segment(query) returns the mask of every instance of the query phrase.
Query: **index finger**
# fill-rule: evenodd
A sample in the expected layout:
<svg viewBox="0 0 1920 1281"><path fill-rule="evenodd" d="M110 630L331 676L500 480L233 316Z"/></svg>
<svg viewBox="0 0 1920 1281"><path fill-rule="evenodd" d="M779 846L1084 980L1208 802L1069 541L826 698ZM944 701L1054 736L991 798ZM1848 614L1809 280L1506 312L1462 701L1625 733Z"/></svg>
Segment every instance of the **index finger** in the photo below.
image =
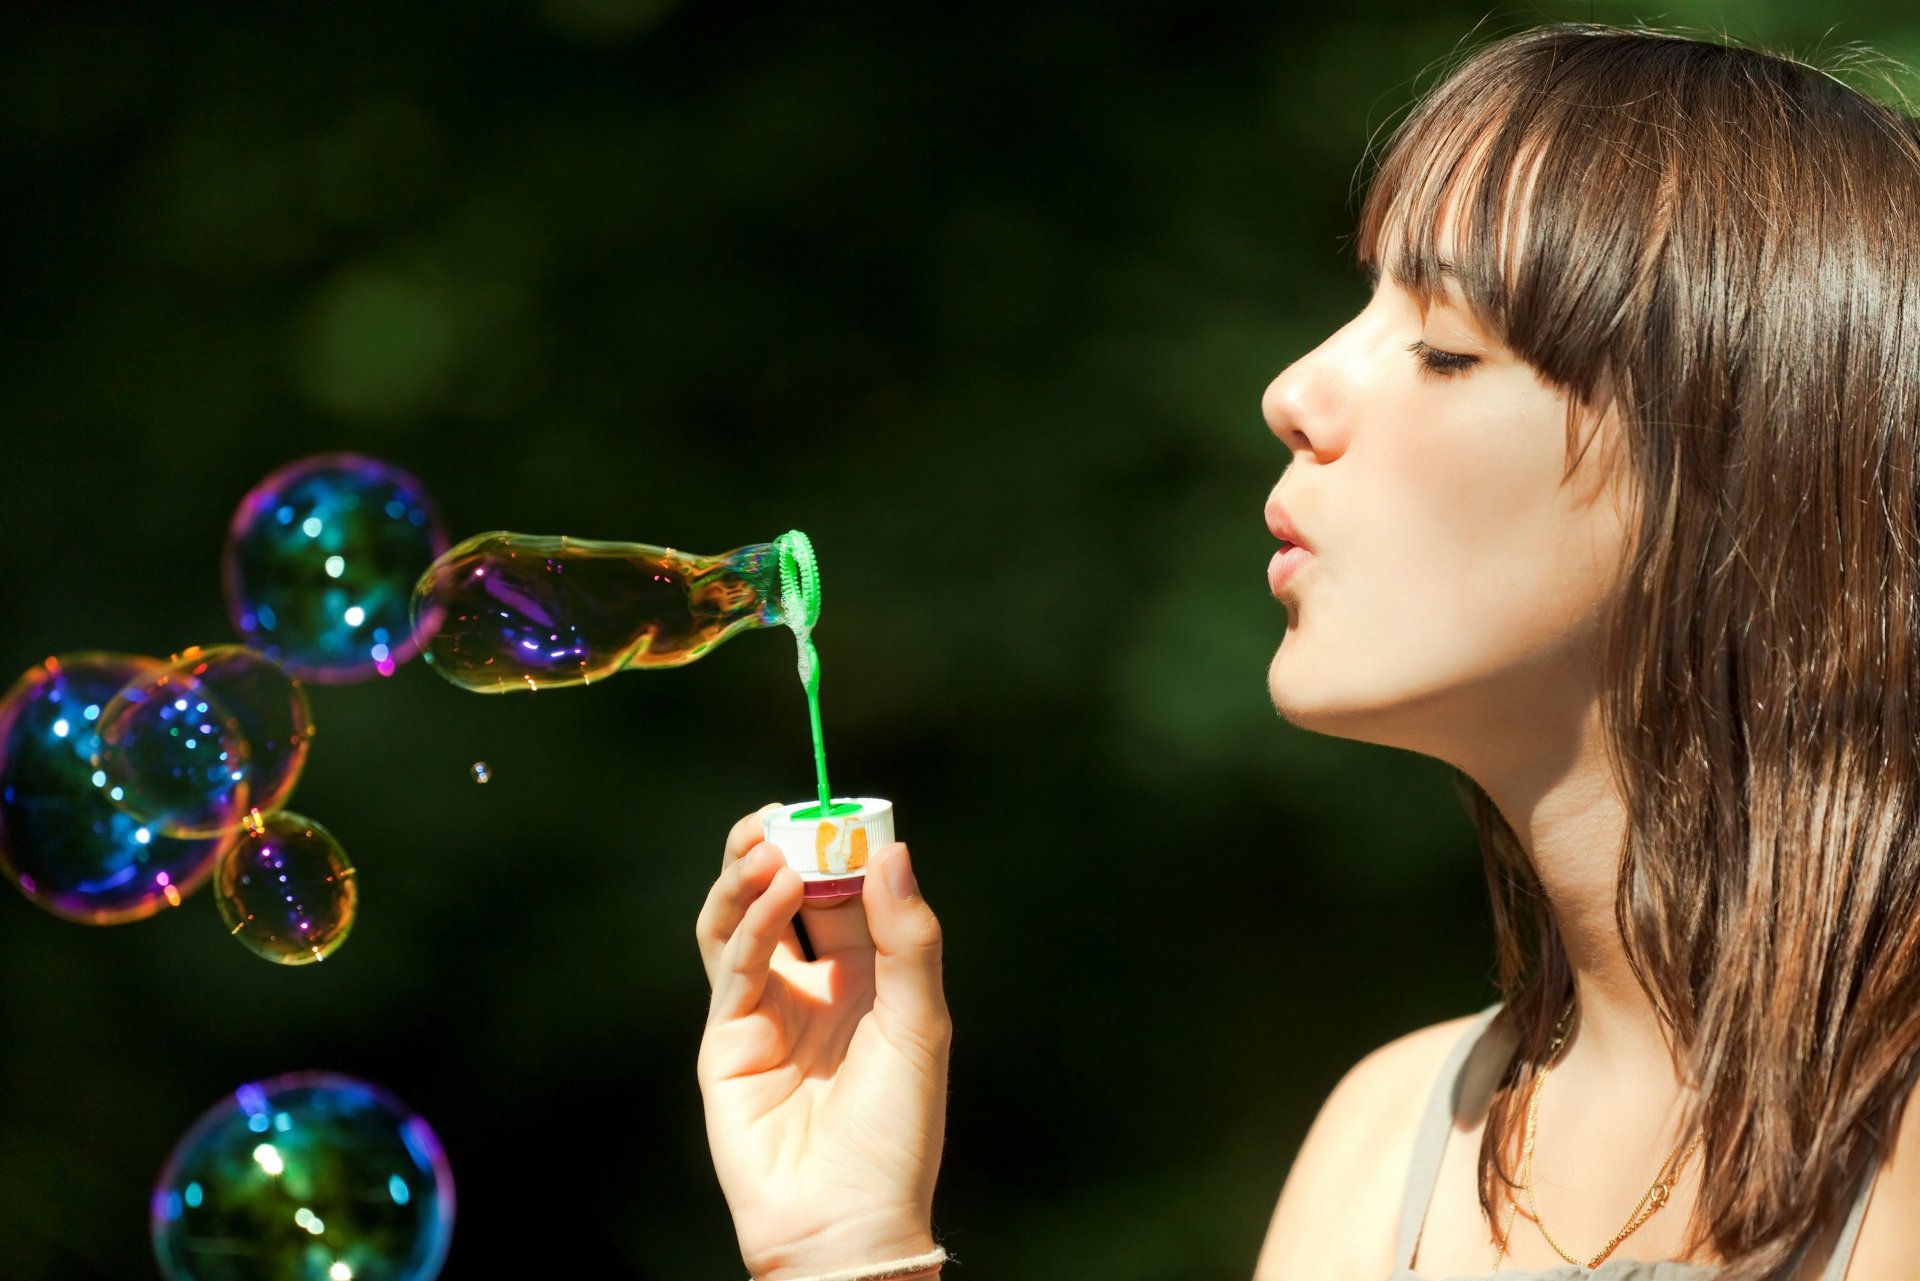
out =
<svg viewBox="0 0 1920 1281"><path fill-rule="evenodd" d="M730 830L724 846L722 865L723 871L741 858L764 840L764 820L768 813L781 807L781 802L771 802L737 821Z"/></svg>

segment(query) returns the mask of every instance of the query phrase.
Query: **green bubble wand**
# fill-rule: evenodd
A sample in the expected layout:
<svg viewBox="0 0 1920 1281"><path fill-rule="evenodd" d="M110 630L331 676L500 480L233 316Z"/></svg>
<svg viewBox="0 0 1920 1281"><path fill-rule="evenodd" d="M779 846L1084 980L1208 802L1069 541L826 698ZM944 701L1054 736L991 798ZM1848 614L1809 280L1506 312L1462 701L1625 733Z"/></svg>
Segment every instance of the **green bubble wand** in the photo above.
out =
<svg viewBox="0 0 1920 1281"><path fill-rule="evenodd" d="M851 801L833 806L826 768L818 696L820 672L818 654L810 633L821 611L821 590L818 562L808 536L799 530L791 530L776 539L782 595L782 620L794 631L797 643L799 673L807 698L817 777L819 805L794 812L794 818L809 819L841 817L860 812L860 803Z"/></svg>

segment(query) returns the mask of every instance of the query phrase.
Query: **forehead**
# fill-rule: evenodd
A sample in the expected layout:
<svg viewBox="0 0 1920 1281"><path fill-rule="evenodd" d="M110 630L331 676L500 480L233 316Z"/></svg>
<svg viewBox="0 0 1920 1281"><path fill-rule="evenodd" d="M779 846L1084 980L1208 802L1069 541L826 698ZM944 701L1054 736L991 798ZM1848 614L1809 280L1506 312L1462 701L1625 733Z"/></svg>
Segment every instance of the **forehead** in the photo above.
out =
<svg viewBox="0 0 1920 1281"><path fill-rule="evenodd" d="M1375 186L1356 238L1357 257L1371 276L1387 276L1427 304L1450 300L1496 316L1504 313L1523 266L1531 218L1530 206L1541 170L1539 143L1522 153L1490 127L1473 137L1449 139L1454 148L1404 156L1394 183Z"/></svg>

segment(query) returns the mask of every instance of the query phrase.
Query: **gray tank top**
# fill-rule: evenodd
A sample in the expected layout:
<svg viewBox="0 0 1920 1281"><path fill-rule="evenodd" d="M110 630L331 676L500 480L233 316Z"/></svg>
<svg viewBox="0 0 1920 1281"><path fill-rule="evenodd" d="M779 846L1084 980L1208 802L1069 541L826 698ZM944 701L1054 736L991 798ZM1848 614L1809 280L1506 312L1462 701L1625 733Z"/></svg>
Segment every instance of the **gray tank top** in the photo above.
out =
<svg viewBox="0 0 1920 1281"><path fill-rule="evenodd" d="M1466 1066L1471 1053L1501 1007L1497 1003L1481 1013L1456 1044L1437 1075L1412 1153L1401 1214L1396 1253L1396 1269L1386 1281L1432 1281L1412 1271L1411 1265L1440 1168ZM1610 1259L1596 1270L1566 1263L1544 1271L1520 1269L1502 1270L1484 1281L1711 1281L1715 1269L1670 1261L1643 1262L1629 1259ZM1820 1281L1843 1281L1873 1183L1873 1173L1862 1182ZM1483 1281L1479 1278L1445 1278L1445 1281Z"/></svg>

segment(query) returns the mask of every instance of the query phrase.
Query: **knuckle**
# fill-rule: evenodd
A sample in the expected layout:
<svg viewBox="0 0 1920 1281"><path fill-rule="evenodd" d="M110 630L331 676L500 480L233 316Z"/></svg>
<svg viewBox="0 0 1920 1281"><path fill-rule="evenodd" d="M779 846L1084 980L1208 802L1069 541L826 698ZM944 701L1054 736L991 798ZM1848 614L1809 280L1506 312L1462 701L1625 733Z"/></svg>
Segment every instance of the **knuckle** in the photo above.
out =
<svg viewBox="0 0 1920 1281"><path fill-rule="evenodd" d="M703 1038L696 1061L695 1070L696 1081L704 1093L720 1078L716 1060L716 1052L713 1045L713 1039L710 1035Z"/></svg>
<svg viewBox="0 0 1920 1281"><path fill-rule="evenodd" d="M735 822L729 832L728 849L739 850L747 848L756 843L764 829L763 815L757 812L744 816Z"/></svg>
<svg viewBox="0 0 1920 1281"><path fill-rule="evenodd" d="M694 927L695 937L703 944L724 942L725 934L721 927L723 905L717 892L711 892L696 917Z"/></svg>
<svg viewBox="0 0 1920 1281"><path fill-rule="evenodd" d="M737 894L742 892L746 881L759 868L755 856L764 842L757 841L740 851L729 869L731 879L728 887L731 892Z"/></svg>
<svg viewBox="0 0 1920 1281"><path fill-rule="evenodd" d="M942 1006L937 1012L923 1014L902 1030L900 1044L931 1065L943 1064L950 1056L953 1027Z"/></svg>

